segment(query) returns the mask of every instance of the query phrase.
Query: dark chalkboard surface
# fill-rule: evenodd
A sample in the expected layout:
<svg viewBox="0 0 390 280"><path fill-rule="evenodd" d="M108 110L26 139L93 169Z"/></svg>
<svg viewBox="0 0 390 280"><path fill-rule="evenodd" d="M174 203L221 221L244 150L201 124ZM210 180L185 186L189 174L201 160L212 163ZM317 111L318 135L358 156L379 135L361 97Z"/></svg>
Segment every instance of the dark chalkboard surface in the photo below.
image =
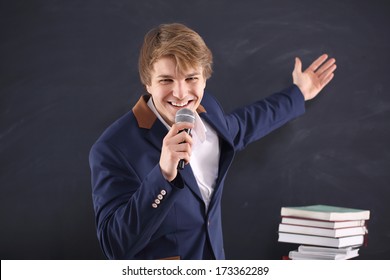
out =
<svg viewBox="0 0 390 280"><path fill-rule="evenodd" d="M230 259L279 259L296 245L277 243L277 228L281 206L327 204L371 210L368 247L361 248L359 259L390 259L390 34L390 5L388 1L333 0L313 1L309 0L295 1L256 0L250 1L133 1L72 0L8 1L0 4L0 232L0 259L103 259L96 236L92 206L88 155L91 145L108 125L130 109L144 91L138 79L137 66L138 52L145 32L162 22L183 22L198 31L214 53L214 73L206 88L219 98L226 111L259 99L290 85L295 56L301 57L305 67L324 51L338 60L335 80L314 100L307 103L307 113L257 142L238 154L229 174L223 198L223 220L226 256Z"/></svg>

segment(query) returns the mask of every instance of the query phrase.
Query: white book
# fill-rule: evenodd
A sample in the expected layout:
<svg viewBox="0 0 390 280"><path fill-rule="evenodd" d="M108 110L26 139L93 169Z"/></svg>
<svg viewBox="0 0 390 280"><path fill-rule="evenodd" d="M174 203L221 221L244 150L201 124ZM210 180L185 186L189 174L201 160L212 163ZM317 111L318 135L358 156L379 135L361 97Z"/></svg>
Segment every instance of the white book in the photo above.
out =
<svg viewBox="0 0 390 280"><path fill-rule="evenodd" d="M366 227L354 227L348 228L332 229L315 227L305 226L294 225L284 224L280 224L279 227L279 231L282 232L296 233L303 234L320 236L333 237L341 237L357 235L363 235L367 233Z"/></svg>
<svg viewBox="0 0 390 280"><path fill-rule="evenodd" d="M363 226L365 225L365 220L361 220L339 221L328 221L309 219L298 218L288 217L282 217L281 223L286 224L309 226L335 229L340 228L354 227Z"/></svg>
<svg viewBox="0 0 390 280"><path fill-rule="evenodd" d="M307 235L291 233L279 232L279 236L278 241L281 242L294 243L298 244L313 245L329 247L339 248L351 246L361 246L364 240L364 236L360 235L344 237L336 238L319 236Z"/></svg>
<svg viewBox="0 0 390 280"><path fill-rule="evenodd" d="M293 260L345 260L354 258L358 256L359 256L358 251L359 250L353 250L349 252L345 253L324 253L320 254L313 252L301 252L294 250L296 251L290 251L289 254L289 258Z"/></svg>
<svg viewBox="0 0 390 280"><path fill-rule="evenodd" d="M341 248L337 248L325 247L313 246L301 245L298 247L298 251L304 253L316 253L320 254L325 253L334 253L334 254L338 253L345 254L350 253L353 251L357 251L360 249L352 246Z"/></svg>

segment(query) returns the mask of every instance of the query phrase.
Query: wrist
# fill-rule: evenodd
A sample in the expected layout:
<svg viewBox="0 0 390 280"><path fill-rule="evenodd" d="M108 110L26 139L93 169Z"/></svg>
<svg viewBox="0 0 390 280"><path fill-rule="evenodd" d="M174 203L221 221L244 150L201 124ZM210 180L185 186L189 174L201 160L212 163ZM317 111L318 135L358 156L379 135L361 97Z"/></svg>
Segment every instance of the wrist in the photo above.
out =
<svg viewBox="0 0 390 280"><path fill-rule="evenodd" d="M169 169L168 171L164 169L162 165L161 164L160 162L160 169L162 174L166 181L170 182L175 179L177 175L177 171L175 168L173 172L172 173Z"/></svg>

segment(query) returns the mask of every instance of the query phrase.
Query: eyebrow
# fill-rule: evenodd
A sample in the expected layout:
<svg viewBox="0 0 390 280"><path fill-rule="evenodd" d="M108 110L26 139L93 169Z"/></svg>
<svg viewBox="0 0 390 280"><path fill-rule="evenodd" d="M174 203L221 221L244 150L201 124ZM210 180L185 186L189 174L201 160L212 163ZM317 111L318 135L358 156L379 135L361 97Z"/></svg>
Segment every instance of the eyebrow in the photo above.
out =
<svg viewBox="0 0 390 280"><path fill-rule="evenodd" d="M160 74L162 75L158 75L157 78L169 79L173 79L174 77L175 76L164 74ZM198 72L195 72L185 75L186 78L196 76L201 74Z"/></svg>
<svg viewBox="0 0 390 280"><path fill-rule="evenodd" d="M198 72L195 72L185 75L185 77L190 77L200 75L200 73Z"/></svg>
<svg viewBox="0 0 390 280"><path fill-rule="evenodd" d="M161 74L163 75L158 75L157 78L165 78L163 79L168 78L173 78L173 76L169 75Z"/></svg>

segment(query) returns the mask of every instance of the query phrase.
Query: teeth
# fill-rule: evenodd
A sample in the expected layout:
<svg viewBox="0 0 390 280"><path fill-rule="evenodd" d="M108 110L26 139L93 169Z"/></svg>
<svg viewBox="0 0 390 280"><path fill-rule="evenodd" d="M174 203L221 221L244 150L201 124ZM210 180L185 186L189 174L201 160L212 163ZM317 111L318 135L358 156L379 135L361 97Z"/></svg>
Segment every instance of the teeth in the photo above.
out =
<svg viewBox="0 0 390 280"><path fill-rule="evenodd" d="M187 105L188 103L188 101L184 103L181 103L171 102L171 104L178 107L182 107Z"/></svg>

